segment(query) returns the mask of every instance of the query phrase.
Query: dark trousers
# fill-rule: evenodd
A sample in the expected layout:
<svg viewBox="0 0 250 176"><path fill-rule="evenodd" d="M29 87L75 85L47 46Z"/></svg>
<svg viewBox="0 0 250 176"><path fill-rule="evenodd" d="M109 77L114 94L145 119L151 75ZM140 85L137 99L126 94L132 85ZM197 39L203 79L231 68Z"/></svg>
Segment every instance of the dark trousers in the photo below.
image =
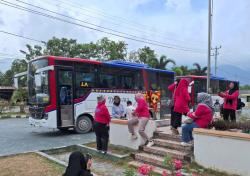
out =
<svg viewBox="0 0 250 176"><path fill-rule="evenodd" d="M232 122L236 122L236 111L231 109L223 109L223 118L225 121L229 121L229 116L230 118L230 119Z"/></svg>
<svg viewBox="0 0 250 176"><path fill-rule="evenodd" d="M172 107L171 110L171 126L176 129L179 127L181 127L182 121L182 114L177 112L174 112L174 107Z"/></svg>
<svg viewBox="0 0 250 176"><path fill-rule="evenodd" d="M96 122L94 124L94 130L96 135L96 139L97 149L98 150L102 151L107 152L108 148L109 136L109 127L105 124L100 123Z"/></svg>

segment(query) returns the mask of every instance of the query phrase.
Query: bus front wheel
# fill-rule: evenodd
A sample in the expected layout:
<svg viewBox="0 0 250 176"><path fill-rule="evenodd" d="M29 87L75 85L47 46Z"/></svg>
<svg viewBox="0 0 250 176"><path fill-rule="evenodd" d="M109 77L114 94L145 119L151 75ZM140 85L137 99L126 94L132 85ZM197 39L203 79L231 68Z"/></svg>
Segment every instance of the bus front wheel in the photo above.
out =
<svg viewBox="0 0 250 176"><path fill-rule="evenodd" d="M79 133L83 134L89 132L92 128L93 125L91 119L87 116L80 116L77 120L75 128L75 130L78 134Z"/></svg>

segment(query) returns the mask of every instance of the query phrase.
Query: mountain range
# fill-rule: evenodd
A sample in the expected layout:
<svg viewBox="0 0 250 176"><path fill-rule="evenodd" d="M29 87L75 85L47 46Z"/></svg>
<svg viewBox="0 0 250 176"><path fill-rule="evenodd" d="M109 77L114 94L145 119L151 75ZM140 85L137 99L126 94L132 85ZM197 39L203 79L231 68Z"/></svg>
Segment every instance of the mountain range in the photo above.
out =
<svg viewBox="0 0 250 176"><path fill-rule="evenodd" d="M217 76L227 78L225 79L232 80L236 80L240 82L240 85L250 85L250 69L243 69L237 66L229 65L219 65L217 71ZM212 66L211 70L214 75L214 69Z"/></svg>

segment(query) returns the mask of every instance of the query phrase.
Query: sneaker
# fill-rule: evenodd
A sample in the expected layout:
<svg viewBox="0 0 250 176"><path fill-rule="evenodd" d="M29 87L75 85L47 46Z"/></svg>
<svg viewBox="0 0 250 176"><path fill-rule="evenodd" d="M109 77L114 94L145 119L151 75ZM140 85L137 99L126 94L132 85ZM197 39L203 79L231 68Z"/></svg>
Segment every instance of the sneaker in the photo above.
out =
<svg viewBox="0 0 250 176"><path fill-rule="evenodd" d="M151 140L145 145L148 147L152 147L154 145L154 141L152 140Z"/></svg>
<svg viewBox="0 0 250 176"><path fill-rule="evenodd" d="M181 145L185 147L191 146L191 144L190 143L182 142L181 141Z"/></svg>
<svg viewBox="0 0 250 176"><path fill-rule="evenodd" d="M139 137L135 134L133 134L132 136L131 134L131 139L135 140Z"/></svg>
<svg viewBox="0 0 250 176"><path fill-rule="evenodd" d="M107 155L107 151L101 151L101 153L105 155L106 153Z"/></svg>

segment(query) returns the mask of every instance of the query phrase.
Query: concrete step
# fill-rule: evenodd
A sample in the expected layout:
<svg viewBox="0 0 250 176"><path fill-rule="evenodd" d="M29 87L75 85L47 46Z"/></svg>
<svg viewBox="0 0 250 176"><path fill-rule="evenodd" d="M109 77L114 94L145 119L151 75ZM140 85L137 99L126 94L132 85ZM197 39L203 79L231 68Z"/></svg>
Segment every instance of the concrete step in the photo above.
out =
<svg viewBox="0 0 250 176"><path fill-rule="evenodd" d="M162 175L163 171L166 171L169 176L171 173L171 172L166 169L160 168L162 167L153 166L153 171L152 169L153 173L155 173L161 175ZM137 169L139 167L144 164L148 164L148 163L136 161L133 161L128 163L130 165L128 166L135 167Z"/></svg>
<svg viewBox="0 0 250 176"><path fill-rule="evenodd" d="M164 166L163 161L164 163L164 158L160 156L152 154L146 153L142 152L144 153L139 153L135 154L135 161L145 163L150 165L153 166L164 168L166 168L166 166Z"/></svg>
<svg viewBox="0 0 250 176"><path fill-rule="evenodd" d="M160 120L155 120L157 127L163 127L171 125L170 124L170 119L162 119Z"/></svg>
<svg viewBox="0 0 250 176"><path fill-rule="evenodd" d="M166 140L170 140L174 141L181 142L181 136L179 135L175 135L168 133L160 131L156 131L154 134L154 138L165 139Z"/></svg>
<svg viewBox="0 0 250 176"><path fill-rule="evenodd" d="M165 148L156 146L148 147L144 146L146 147L143 147L143 151L151 154L158 155L163 157L168 156L170 156L174 158L189 162L191 162L191 154L186 152L170 149Z"/></svg>
<svg viewBox="0 0 250 176"><path fill-rule="evenodd" d="M191 146L183 146L182 147L181 142L171 140L159 139L153 139L154 141L154 143L156 146L163 147L176 150L181 151L188 152L192 153L193 151L193 147Z"/></svg>

